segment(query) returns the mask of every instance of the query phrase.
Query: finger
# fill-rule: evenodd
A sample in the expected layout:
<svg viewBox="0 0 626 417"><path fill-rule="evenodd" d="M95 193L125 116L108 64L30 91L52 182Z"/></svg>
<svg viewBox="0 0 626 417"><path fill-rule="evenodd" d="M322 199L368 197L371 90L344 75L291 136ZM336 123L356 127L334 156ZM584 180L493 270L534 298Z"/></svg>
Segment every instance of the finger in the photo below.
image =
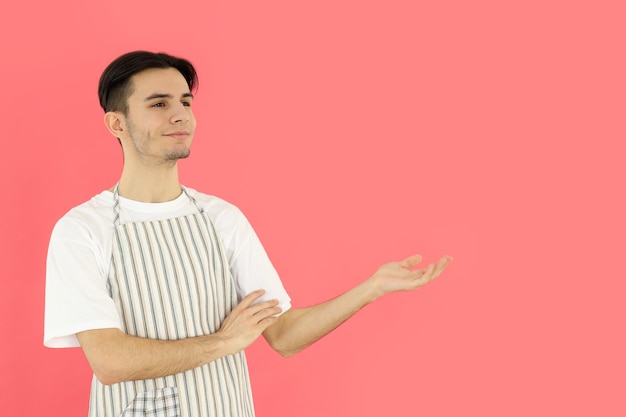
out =
<svg viewBox="0 0 626 417"><path fill-rule="evenodd" d="M428 274L431 265L430 265L426 268L409 271L411 272L411 274L408 279L412 279L415 283L418 286L422 285L427 282L428 278L427 274Z"/></svg>
<svg viewBox="0 0 626 417"><path fill-rule="evenodd" d="M429 280L432 279L433 274L435 270L435 264L429 264L429 265L424 275L424 276L427 281L431 281Z"/></svg>
<svg viewBox="0 0 626 417"><path fill-rule="evenodd" d="M422 270L425 274L429 272L429 279L432 279L438 276L443 270L448 265L452 258L448 256L444 256L435 264L429 264L428 268ZM428 271L432 266L432 270L430 272Z"/></svg>
<svg viewBox="0 0 626 417"><path fill-rule="evenodd" d="M253 315L257 315L267 310L271 310L272 311L276 308L278 308L279 301L275 299L273 300L266 301L256 304L254 304L247 309L250 314Z"/></svg>
<svg viewBox="0 0 626 417"><path fill-rule="evenodd" d="M411 268L419 264L422 260L422 256L418 254L417 254L407 258L400 262L400 265L405 268Z"/></svg>
<svg viewBox="0 0 626 417"><path fill-rule="evenodd" d="M448 265L451 262L452 258L448 256L443 256L438 262L436 266L433 278L439 276Z"/></svg>
<svg viewBox="0 0 626 417"><path fill-rule="evenodd" d="M265 290L261 289L259 289L245 296L242 300L238 305L237 307L239 307L245 309L249 308L253 303L265 294Z"/></svg>
<svg viewBox="0 0 626 417"><path fill-rule="evenodd" d="M433 272L433 264L429 264L427 268L414 271L416 274L414 279L416 284L419 286L423 285L429 281Z"/></svg>
<svg viewBox="0 0 626 417"><path fill-rule="evenodd" d="M256 321L257 319L259 323L265 319L270 317L274 317L282 312L282 308L278 307L270 307L272 308L267 308L262 310L258 312L254 315Z"/></svg>
<svg viewBox="0 0 626 417"><path fill-rule="evenodd" d="M447 266L453 259L451 256L447 255L444 255L437 263L437 265L443 267Z"/></svg>
<svg viewBox="0 0 626 417"><path fill-rule="evenodd" d="M279 318L271 316L262 320L259 322L259 326L262 328L261 333L266 329L277 322Z"/></svg>

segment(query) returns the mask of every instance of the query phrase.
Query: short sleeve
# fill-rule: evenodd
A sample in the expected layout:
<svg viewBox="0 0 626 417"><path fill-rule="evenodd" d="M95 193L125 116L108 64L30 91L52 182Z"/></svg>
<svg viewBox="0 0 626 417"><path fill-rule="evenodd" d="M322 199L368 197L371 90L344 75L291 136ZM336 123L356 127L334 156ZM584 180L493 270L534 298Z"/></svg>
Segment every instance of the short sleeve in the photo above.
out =
<svg viewBox="0 0 626 417"><path fill-rule="evenodd" d="M49 245L46 271L44 345L48 347L79 347L76 333L87 330L105 328L121 328L120 319L114 303L108 292L106 282L106 273L102 266L102 259L98 258L97 248L88 231L75 222L62 218L54 228Z"/></svg>
<svg viewBox="0 0 626 417"><path fill-rule="evenodd" d="M248 223L249 232L246 240L240 248L234 253L232 261L231 270L239 288L240 295L244 296L254 291L261 289L265 290L265 294L261 297L260 301L275 299L279 300L279 306L283 313L291 308L291 300L281 281L277 272L270 260L259 239Z"/></svg>
<svg viewBox="0 0 626 417"><path fill-rule="evenodd" d="M275 299L279 300L279 305L283 313L291 308L291 300L281 281L278 273L269 258L260 240L245 215L235 206L222 200L217 199L207 206L208 210L215 222L216 230L225 247L233 277L236 283L239 296L242 298L254 291L261 289L265 290L265 294L261 297L260 301Z"/></svg>

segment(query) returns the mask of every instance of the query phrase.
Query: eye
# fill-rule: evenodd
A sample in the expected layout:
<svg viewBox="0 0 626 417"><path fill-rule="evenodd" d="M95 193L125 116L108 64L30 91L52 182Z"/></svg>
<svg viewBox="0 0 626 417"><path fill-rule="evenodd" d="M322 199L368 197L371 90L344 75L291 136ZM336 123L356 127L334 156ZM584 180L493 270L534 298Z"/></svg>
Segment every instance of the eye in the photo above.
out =
<svg viewBox="0 0 626 417"><path fill-rule="evenodd" d="M183 106L191 107L191 102L185 101L181 103L183 104Z"/></svg>
<svg viewBox="0 0 626 417"><path fill-rule="evenodd" d="M150 107L164 107L165 105L166 104L162 102L158 102L154 104Z"/></svg>

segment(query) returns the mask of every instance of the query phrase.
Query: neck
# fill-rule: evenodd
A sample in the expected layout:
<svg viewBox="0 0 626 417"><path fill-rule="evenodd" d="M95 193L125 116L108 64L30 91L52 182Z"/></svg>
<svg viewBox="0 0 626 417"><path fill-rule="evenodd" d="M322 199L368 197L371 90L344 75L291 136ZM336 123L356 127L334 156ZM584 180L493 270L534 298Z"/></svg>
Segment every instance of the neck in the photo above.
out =
<svg viewBox="0 0 626 417"><path fill-rule="evenodd" d="M156 203L170 201L178 197L182 192L178 177L178 170L177 165L175 162L168 166L150 167L143 167L139 170L125 164L119 182L119 195L132 200L143 202Z"/></svg>

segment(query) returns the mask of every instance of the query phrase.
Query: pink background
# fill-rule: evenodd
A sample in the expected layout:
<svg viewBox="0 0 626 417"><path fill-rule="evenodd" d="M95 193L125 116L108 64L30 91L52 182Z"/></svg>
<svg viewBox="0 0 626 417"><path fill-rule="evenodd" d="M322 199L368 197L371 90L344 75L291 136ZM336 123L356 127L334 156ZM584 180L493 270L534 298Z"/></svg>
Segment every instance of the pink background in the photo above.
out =
<svg viewBox="0 0 626 417"><path fill-rule="evenodd" d="M194 109L199 122L191 158L180 165L183 183L236 203L250 218L298 307L325 300L367 278L379 264L420 252L429 262L448 252L456 259L441 278L415 293L394 294L367 308L342 328L295 358L282 359L259 340L248 350L258 416L626 416L625 268L624 165L626 79L624 10L621 1L315 1L105 1L12 1L3 6L1 26L2 206L0 252L0 415L85 417L91 374L80 349L53 350L42 347L45 258L51 228L67 210L116 182L122 165L119 145L105 130L95 92L101 70L119 54L136 49L160 50L189 58L199 69L200 85Z"/></svg>

